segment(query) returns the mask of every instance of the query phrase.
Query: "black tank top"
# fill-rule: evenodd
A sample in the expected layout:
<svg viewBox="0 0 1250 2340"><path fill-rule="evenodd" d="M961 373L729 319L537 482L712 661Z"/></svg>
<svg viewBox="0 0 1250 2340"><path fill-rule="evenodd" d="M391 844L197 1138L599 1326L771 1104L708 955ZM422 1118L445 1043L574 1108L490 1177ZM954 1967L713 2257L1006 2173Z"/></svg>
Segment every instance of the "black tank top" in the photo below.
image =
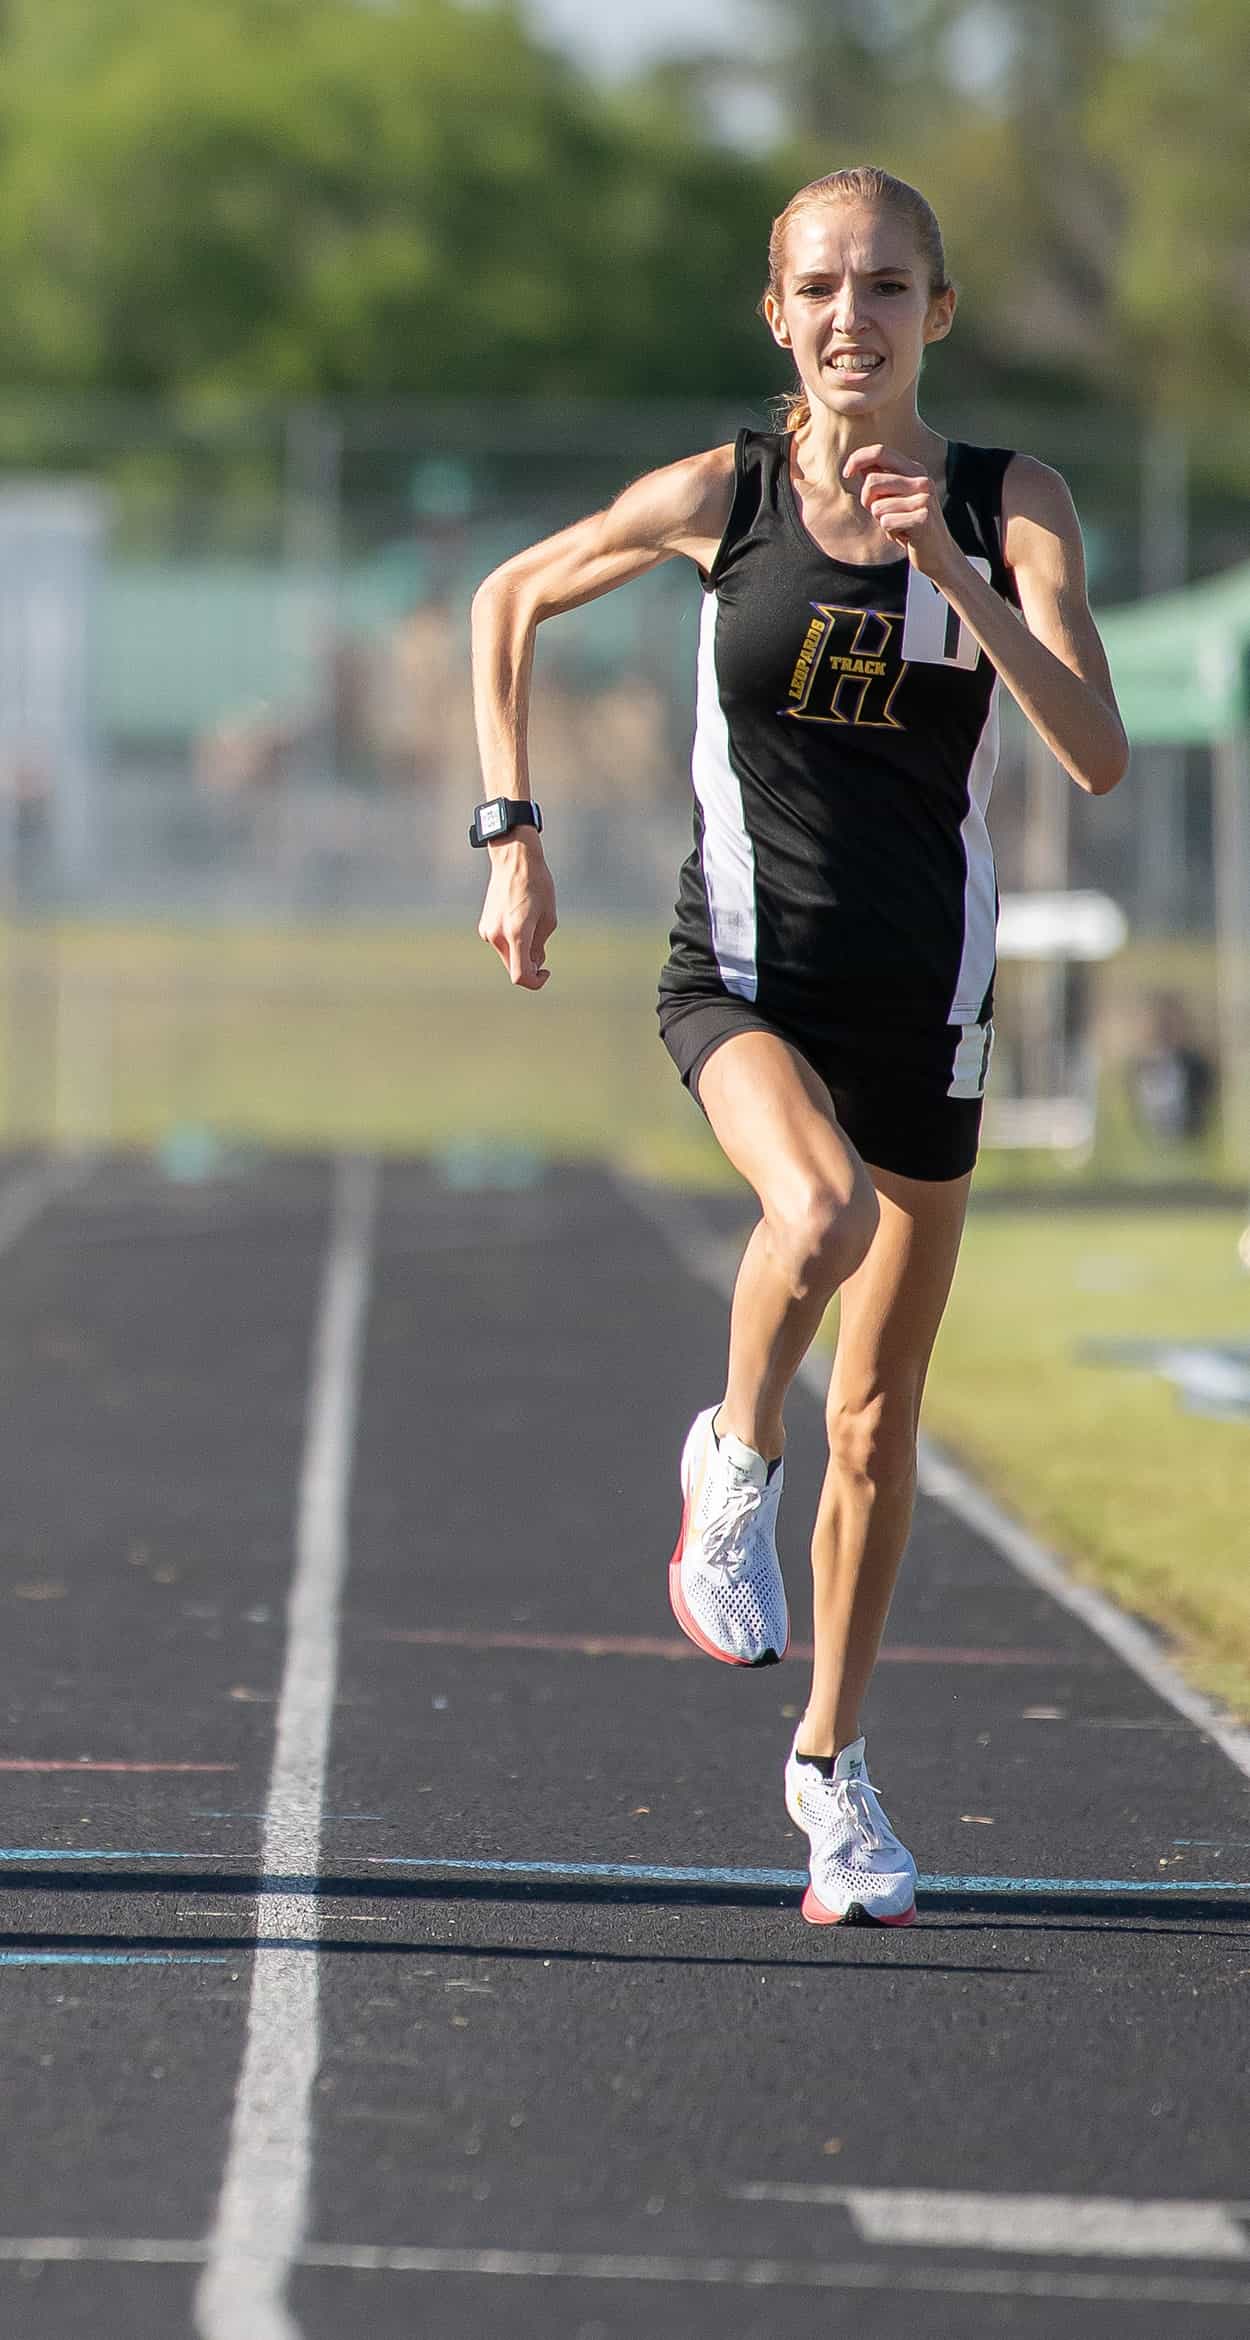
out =
<svg viewBox="0 0 1250 2340"><path fill-rule="evenodd" d="M882 564L849 564L824 554L804 527L792 482L787 436L746 430L738 435L731 517L704 586L692 775L695 795L693 851L684 865L661 995L730 992L785 1017L848 1025L971 1026L990 1013L998 893L985 817L998 751L998 674L950 606L904 556ZM944 513L955 541L1006 600L1017 601L1001 548L1001 487L1011 450L949 442Z"/></svg>

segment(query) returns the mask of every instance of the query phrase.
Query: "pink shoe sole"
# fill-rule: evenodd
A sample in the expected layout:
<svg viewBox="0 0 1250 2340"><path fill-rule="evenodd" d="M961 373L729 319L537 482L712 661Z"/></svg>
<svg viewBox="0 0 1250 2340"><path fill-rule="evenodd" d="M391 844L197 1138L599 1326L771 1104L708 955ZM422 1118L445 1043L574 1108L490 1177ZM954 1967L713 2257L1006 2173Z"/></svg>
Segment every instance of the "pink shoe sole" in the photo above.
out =
<svg viewBox="0 0 1250 2340"><path fill-rule="evenodd" d="M859 1903L853 1903L848 1911L840 1915L830 1910L817 1898L814 1888L809 1884L805 1892L801 1906L801 1914L807 1922L817 1925L868 1925L888 1927L905 1927L915 1923L916 1909L914 1904L905 1913L876 1917L865 1911Z"/></svg>
<svg viewBox="0 0 1250 2340"><path fill-rule="evenodd" d="M668 1569L668 1585L670 1605L677 1622L688 1639L705 1654L718 1661L750 1670L778 1662L785 1657L789 1644L789 1633L781 1651L756 1660L739 1658L718 1648L705 1634L693 1616L685 1600L680 1581L680 1563L685 1539L689 1505L687 1501L683 1508L678 1538Z"/></svg>

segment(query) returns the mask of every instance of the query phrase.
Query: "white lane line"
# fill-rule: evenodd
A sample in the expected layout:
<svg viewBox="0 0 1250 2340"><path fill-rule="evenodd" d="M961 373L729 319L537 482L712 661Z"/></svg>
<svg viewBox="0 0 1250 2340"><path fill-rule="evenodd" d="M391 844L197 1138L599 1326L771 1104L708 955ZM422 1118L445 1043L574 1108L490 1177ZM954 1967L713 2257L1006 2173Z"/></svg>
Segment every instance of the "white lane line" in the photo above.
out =
<svg viewBox="0 0 1250 2340"><path fill-rule="evenodd" d="M88 1155L71 1155L44 1162L17 1174L0 1189L0 1252L10 1248L53 1201L82 1183L94 1166L94 1158Z"/></svg>
<svg viewBox="0 0 1250 2340"><path fill-rule="evenodd" d="M920 1437L918 1483L921 1492L958 1517L1018 1571L1092 1631L1161 1698L1214 1743L1241 1774L1250 1779L1250 1731L1189 1683L1159 1648L1152 1634L1092 1587L1074 1581L1061 1560L984 1492L957 1463ZM616 1183L628 1202L657 1227L687 1271L729 1299L737 1273L738 1248L710 1235L691 1199L616 1173ZM824 1405L831 1360L809 1350L799 1376Z"/></svg>
<svg viewBox="0 0 1250 2340"><path fill-rule="evenodd" d="M973 2250L1078 2257L1235 2260L1250 2258L1250 2246L1234 2206L1222 2203L1030 2194L1016 2195L899 2188L887 2189L759 2182L730 2188L732 2200L838 2207L848 2211L863 2241L902 2245L933 2245Z"/></svg>
<svg viewBox="0 0 1250 2340"><path fill-rule="evenodd" d="M923 1493L957 1516L996 1549L1019 1572L1095 1633L1160 1697L1214 1743L1241 1774L1250 1780L1250 1732L1185 1680L1148 1631L1098 1591L1071 1578L1058 1555L1046 1548L971 1480L961 1467L921 1438L918 1485Z"/></svg>
<svg viewBox="0 0 1250 2340"><path fill-rule="evenodd" d="M896 2260L828 2262L774 2258L646 2256L627 2254L315 2245L300 2255L302 2266L372 2272L735 2286L753 2289L794 2287L828 2290L873 2290L1240 2306L1250 2303L1250 2283L1177 2277L1139 2277L924 2265Z"/></svg>
<svg viewBox="0 0 1250 2340"><path fill-rule="evenodd" d="M1250 2283L1228 2278L1107 2273L929 2265L890 2257L864 2262L677 2256L327 2244L306 2246L295 2254L296 2267L322 2271L724 2286L748 2289L791 2288L1081 2300L1242 2309L1250 2305ZM59 2236L0 2237L0 2263L103 2265L200 2265L207 2259L212 2245L201 2240ZM267 2327L252 2326L256 2340Z"/></svg>
<svg viewBox="0 0 1250 2340"><path fill-rule="evenodd" d="M209 2244L204 2241L156 2238L131 2238L60 2236L0 2237L0 2262L42 2264L201 2264L208 2258Z"/></svg>
<svg viewBox="0 0 1250 2340"><path fill-rule="evenodd" d="M319 1305L298 1500L295 1568L287 1606L287 1642L261 1859L265 1878L285 1872L315 1880L319 1863L325 1769L337 1673L339 1612L347 1559L347 1509L378 1188L376 1164L350 1158L337 1165L330 1236ZM300 2340L283 2298L303 2238L310 2172L310 2099L319 2056L319 1960L282 1945L283 1936L318 1934L316 1889L298 1896L261 1891L257 1905L256 1937L276 1944L253 1964L246 2040L217 2215L195 2309L201 2340Z"/></svg>

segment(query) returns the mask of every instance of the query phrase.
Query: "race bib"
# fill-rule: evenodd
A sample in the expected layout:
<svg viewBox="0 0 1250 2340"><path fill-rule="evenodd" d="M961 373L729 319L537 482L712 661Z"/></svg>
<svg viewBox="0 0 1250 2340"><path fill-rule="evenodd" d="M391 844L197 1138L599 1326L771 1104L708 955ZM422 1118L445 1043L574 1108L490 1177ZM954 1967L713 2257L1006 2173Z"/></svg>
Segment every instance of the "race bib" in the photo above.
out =
<svg viewBox="0 0 1250 2340"><path fill-rule="evenodd" d="M975 668L980 655L980 645L940 590L918 568L909 570L901 658L912 663L943 665L969 671ZM968 556L973 569L987 581L991 574L991 563L982 556Z"/></svg>

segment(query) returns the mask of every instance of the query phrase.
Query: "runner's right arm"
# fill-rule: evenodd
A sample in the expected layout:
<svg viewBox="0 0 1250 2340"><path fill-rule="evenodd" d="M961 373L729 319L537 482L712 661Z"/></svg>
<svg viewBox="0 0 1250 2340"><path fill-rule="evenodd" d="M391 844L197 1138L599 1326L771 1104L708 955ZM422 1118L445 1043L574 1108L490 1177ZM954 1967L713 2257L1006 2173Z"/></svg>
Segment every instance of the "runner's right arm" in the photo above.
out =
<svg viewBox="0 0 1250 2340"><path fill-rule="evenodd" d="M492 572L479 587L471 607L475 719L485 796L530 797L527 736L534 641L539 623L607 593L678 554L690 558L705 572L710 568L728 521L733 481L733 447L728 445L684 459L635 481L611 506L524 550ZM497 950L515 986L537 990L548 980L545 946L556 925L554 887L538 831L526 826L487 848L492 865L478 933Z"/></svg>

